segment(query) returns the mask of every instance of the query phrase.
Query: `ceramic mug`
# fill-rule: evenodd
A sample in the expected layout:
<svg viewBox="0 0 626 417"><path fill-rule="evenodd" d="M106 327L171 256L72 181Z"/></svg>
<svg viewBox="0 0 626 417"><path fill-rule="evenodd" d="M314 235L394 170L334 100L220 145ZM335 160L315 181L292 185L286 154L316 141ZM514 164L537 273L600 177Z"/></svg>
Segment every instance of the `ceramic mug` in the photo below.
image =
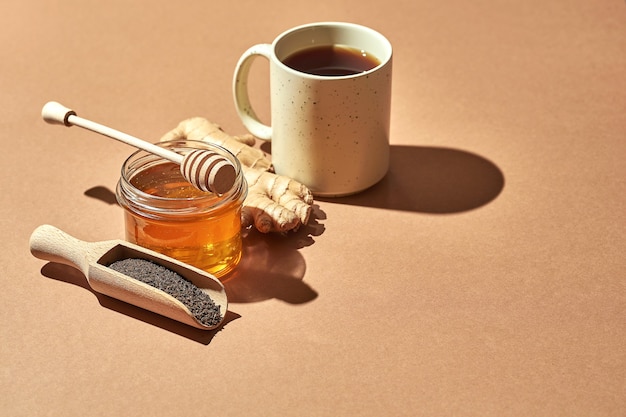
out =
<svg viewBox="0 0 626 417"><path fill-rule="evenodd" d="M389 138L392 68L392 46L384 36L370 28L351 23L333 22L322 22L299 26L282 33L270 44L258 44L248 49L240 58L234 71L233 92L236 110L248 131L258 138L271 141L271 156L276 173L290 177L304 184L317 196L333 197L357 193L375 184L385 176L389 166ZM250 69L255 58L261 56L270 61L270 107L271 127L260 121L251 105L247 86ZM351 60L358 60L360 65L345 63ZM326 58L333 61L324 69ZM368 60L369 64L359 61Z"/></svg>

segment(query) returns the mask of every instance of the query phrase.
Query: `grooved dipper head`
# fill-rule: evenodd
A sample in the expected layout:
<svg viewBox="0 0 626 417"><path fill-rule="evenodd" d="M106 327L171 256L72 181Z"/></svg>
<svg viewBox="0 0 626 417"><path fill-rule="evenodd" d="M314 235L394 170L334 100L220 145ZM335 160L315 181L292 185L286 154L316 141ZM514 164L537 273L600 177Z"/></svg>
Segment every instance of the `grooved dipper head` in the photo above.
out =
<svg viewBox="0 0 626 417"><path fill-rule="evenodd" d="M224 157L215 152L203 150L195 150L185 155L180 167L181 174L195 187L201 190L218 194L224 194L232 188L236 179L236 171L234 165Z"/></svg>

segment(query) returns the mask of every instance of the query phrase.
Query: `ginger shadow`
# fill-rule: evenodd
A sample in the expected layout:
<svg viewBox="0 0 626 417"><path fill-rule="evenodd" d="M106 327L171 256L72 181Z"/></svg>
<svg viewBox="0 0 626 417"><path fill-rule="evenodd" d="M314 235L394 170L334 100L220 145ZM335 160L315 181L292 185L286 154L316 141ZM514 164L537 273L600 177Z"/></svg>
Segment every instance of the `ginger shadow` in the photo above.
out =
<svg viewBox="0 0 626 417"><path fill-rule="evenodd" d="M101 306L111 310L144 322L195 341L208 346L217 333L221 331L228 323L241 317L240 315L229 310L225 314L224 321L217 329L211 330L206 330L198 329L122 301L97 292L92 289L83 273L76 269L67 265L55 263L46 263L41 270L41 274L45 277L72 284L84 288L94 294Z"/></svg>
<svg viewBox="0 0 626 417"><path fill-rule="evenodd" d="M433 214L450 214L472 210L487 204L493 200L501 193L505 182L503 173L494 163L478 155L460 150L438 147L422 147L395 145L390 148L390 168L388 173L379 183L360 193L350 196L328 199L324 201L354 205Z"/></svg>

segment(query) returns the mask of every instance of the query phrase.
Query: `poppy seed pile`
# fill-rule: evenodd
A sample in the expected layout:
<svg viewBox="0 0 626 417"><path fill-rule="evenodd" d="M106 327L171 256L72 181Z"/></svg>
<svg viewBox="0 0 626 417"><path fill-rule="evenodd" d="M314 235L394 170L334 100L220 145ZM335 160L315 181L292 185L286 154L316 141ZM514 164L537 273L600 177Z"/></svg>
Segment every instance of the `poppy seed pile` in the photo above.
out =
<svg viewBox="0 0 626 417"><path fill-rule="evenodd" d="M206 326L213 326L219 324L222 319L220 307L215 304L208 294L203 291L191 282L172 270L148 260L135 258L130 258L117 261L109 265L110 268L116 271L145 283L165 292L174 297L188 307L194 317L201 323Z"/></svg>

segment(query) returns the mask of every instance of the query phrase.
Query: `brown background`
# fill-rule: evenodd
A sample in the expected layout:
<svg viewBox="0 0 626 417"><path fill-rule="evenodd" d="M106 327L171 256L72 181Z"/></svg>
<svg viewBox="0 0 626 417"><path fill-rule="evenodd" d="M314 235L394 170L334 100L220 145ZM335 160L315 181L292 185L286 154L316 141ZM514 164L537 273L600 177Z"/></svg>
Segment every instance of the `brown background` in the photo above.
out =
<svg viewBox="0 0 626 417"><path fill-rule="evenodd" d="M334 0L300 3L282 0L221 2L199 1L38 1L4 2L0 9L0 61L2 205L0 218L4 239L1 263L0 320L0 414L10 416L157 416L408 415L451 416L623 416L626 411L625 343L626 211L626 5L619 0L519 1ZM123 238L122 210L111 200L122 162L133 149L80 129L46 125L40 118L41 105L53 99L75 108L80 115L154 142L185 117L205 116L233 134L244 132L231 103L231 76L239 55L254 43L269 42L288 27L320 20L343 20L369 25L385 34L394 45L391 171L384 181L369 191L351 198L317 201L313 224L288 237L248 235L243 265L227 287L231 303L227 325L217 333L199 332L90 291L83 275L74 269L37 260L28 251L28 236L39 224L50 223L86 241ZM259 114L268 120L267 64L259 60L253 67L253 95Z"/></svg>

